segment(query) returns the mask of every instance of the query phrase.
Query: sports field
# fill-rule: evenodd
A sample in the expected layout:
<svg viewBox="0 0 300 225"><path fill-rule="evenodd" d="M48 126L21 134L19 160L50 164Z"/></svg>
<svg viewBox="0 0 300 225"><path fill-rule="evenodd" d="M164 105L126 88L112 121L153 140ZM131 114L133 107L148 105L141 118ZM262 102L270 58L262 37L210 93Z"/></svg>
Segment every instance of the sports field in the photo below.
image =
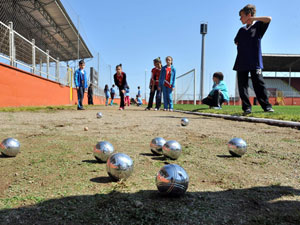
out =
<svg viewBox="0 0 300 225"><path fill-rule="evenodd" d="M182 224L300 224L300 177L299 173L300 153L300 130L279 127L258 123L238 122L173 112L153 111L146 111L142 108L132 106L123 111L118 111L118 107L95 106L79 112L73 107L56 109L50 108L34 111L0 112L0 138L14 137L21 142L21 153L15 158L0 157L0 224ZM98 164L92 155L93 148L96 143L103 140L111 142L114 146L116 151L128 154L134 161L134 172L126 181L112 182L106 172L105 164ZM155 184L155 177L160 168L168 163L176 163L186 170L190 178L189 188L184 196L177 198L160 197ZM167 140L177 140L183 147L182 154L177 161L168 160L161 156L153 156L149 148L151 139L159 135ZM232 137L242 137L248 144L248 152L241 158L234 158L229 155L226 144ZM182 127L179 120L185 116L191 121L187 127ZM101 110L103 119L97 119L95 114ZM89 131L84 131L84 127L88 127Z"/></svg>

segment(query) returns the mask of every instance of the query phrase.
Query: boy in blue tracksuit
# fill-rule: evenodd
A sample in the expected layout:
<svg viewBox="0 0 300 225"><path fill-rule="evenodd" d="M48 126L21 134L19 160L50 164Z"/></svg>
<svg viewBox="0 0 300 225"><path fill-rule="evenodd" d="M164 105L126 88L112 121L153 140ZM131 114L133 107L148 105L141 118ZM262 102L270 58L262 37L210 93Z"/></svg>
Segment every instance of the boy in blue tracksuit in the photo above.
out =
<svg viewBox="0 0 300 225"><path fill-rule="evenodd" d="M85 70L84 71L85 65L85 64L84 60L80 60L79 63L79 69L76 70L74 74L74 78L75 84L77 90L78 102L77 110L84 110L82 102L83 102L84 94L84 93L87 89L87 74Z"/></svg>
<svg viewBox="0 0 300 225"><path fill-rule="evenodd" d="M172 93L175 87L176 70L173 65L173 59L171 56L167 56L166 59L166 61L167 65L162 68L161 71L159 81L159 92L161 89L163 93L164 107L164 111L170 110L168 111L173 111L173 102Z"/></svg>
<svg viewBox="0 0 300 225"><path fill-rule="evenodd" d="M229 100L228 90L226 85L224 81L223 82L224 76L222 73L223 72L217 72L213 74L213 82L214 80L213 88L210 92L208 96L202 100L202 104L204 104L208 105L212 108L216 109L220 109L224 101L228 102Z"/></svg>

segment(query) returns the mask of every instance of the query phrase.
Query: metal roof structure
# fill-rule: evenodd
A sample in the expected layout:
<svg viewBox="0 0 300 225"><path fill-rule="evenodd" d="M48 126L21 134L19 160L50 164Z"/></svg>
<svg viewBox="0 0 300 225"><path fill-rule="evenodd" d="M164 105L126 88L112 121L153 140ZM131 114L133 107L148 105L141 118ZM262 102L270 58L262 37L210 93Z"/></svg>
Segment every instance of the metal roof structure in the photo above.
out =
<svg viewBox="0 0 300 225"><path fill-rule="evenodd" d="M277 72L300 72L300 55L298 54L263 54L263 59L264 71Z"/></svg>
<svg viewBox="0 0 300 225"><path fill-rule="evenodd" d="M89 58L93 57L89 49L70 18L60 0L0 0L0 20L7 25L11 20L13 23L14 30L29 40L35 39L35 45L44 50L44 51L48 49L51 56L58 57L60 61L64 61L75 60L79 58ZM78 56L78 39L79 41L79 57Z"/></svg>

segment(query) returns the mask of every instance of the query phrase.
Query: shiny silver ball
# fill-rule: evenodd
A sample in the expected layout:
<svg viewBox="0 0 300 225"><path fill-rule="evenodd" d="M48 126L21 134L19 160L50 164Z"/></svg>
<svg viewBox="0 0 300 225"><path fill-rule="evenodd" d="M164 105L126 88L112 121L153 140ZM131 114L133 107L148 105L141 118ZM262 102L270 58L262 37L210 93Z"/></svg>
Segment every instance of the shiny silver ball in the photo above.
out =
<svg viewBox="0 0 300 225"><path fill-rule="evenodd" d="M187 126L189 124L189 120L186 118L182 118L181 121L181 125L183 126Z"/></svg>
<svg viewBox="0 0 300 225"><path fill-rule="evenodd" d="M125 179L129 177L132 174L133 170L133 161L128 155L121 153L115 153L108 158L106 166L107 172L109 176L115 180Z"/></svg>
<svg viewBox="0 0 300 225"><path fill-rule="evenodd" d="M185 170L181 167L179 165L173 164L168 164L161 168L156 177L156 185L160 193L165 195L178 196L183 195L186 191L188 187L189 181L189 177Z"/></svg>
<svg viewBox="0 0 300 225"><path fill-rule="evenodd" d="M176 141L174 140L169 140L171 141L167 141L164 145L162 149L164 155L169 158L174 160L178 159L178 158L180 155L182 151L181 145Z"/></svg>
<svg viewBox="0 0 300 225"><path fill-rule="evenodd" d="M102 113L100 112L99 111L96 115L98 119L102 118Z"/></svg>
<svg viewBox="0 0 300 225"><path fill-rule="evenodd" d="M6 156L13 157L15 157L20 151L20 145L19 141L13 138L8 138L4 140L3 140L1 144L0 145L0 149L2 154Z"/></svg>
<svg viewBox="0 0 300 225"><path fill-rule="evenodd" d="M100 141L102 142L98 142L94 148L94 156L98 161L103 162L107 162L108 158L113 154L114 150L114 148L112 144L106 141Z"/></svg>
<svg viewBox="0 0 300 225"><path fill-rule="evenodd" d="M247 144L243 139L239 138L232 138L228 143L228 148L229 152L232 156L239 157L240 157L246 153L247 149Z"/></svg>
<svg viewBox="0 0 300 225"><path fill-rule="evenodd" d="M166 140L165 139L160 137L157 137L153 139L152 140L150 144L150 150L151 150L153 154L158 155L162 155L163 153L162 154L162 149L164 145L166 142Z"/></svg>

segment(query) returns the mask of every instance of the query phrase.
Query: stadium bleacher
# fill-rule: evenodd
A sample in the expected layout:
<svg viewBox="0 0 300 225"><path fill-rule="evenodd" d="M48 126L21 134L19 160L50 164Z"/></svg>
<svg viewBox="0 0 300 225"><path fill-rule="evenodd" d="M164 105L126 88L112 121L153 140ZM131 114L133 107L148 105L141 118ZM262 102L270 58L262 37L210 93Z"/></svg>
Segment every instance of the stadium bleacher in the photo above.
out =
<svg viewBox="0 0 300 225"><path fill-rule="evenodd" d="M300 78L298 77L293 77L290 79L290 83L292 87L296 89L296 90L300 92ZM283 77L279 78L284 81L284 82L288 84L289 82L289 78Z"/></svg>
<svg viewBox="0 0 300 225"><path fill-rule="evenodd" d="M268 79L264 79L268 90L273 90L280 91L282 92L284 97L300 97L300 92L298 91L294 88L290 86L284 81L280 79L276 78L266 78ZM255 95L255 91L254 93L252 82L250 78L249 80L249 96L254 97ZM273 93L270 94L274 95Z"/></svg>

